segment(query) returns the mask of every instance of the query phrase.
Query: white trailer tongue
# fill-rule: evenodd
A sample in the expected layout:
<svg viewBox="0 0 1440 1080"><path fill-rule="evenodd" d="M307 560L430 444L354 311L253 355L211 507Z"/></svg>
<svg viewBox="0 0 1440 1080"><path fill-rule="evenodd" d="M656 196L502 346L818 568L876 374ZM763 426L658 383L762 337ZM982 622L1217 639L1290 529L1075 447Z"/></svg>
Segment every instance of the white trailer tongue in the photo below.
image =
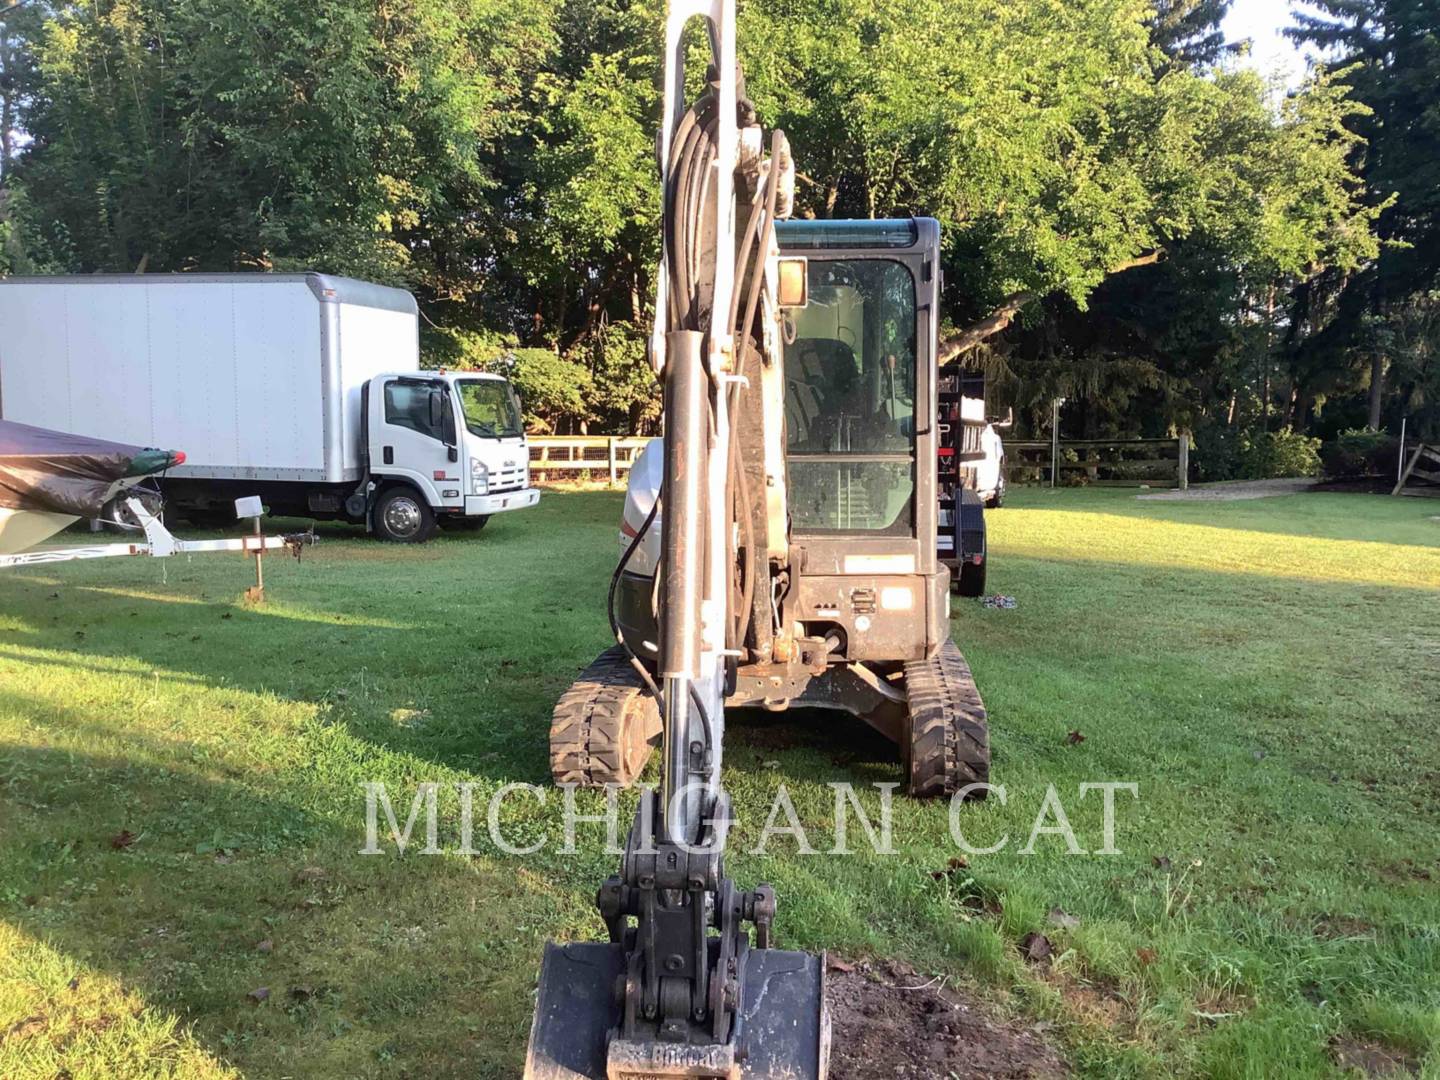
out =
<svg viewBox="0 0 1440 1080"><path fill-rule="evenodd" d="M258 515L256 533L239 537L202 540L180 540L170 533L158 516L150 513L138 499L131 497L124 501L146 536L143 542L126 541L25 552L0 556L0 568L56 564L69 561L127 556L146 556L162 558L178 554L190 555L217 552L243 552L257 558L257 584L250 598L258 600L263 593L263 565L260 561L263 552L285 549L298 558L303 548L316 543L313 532L267 536L258 530ZM237 506L252 501L237 499Z"/></svg>

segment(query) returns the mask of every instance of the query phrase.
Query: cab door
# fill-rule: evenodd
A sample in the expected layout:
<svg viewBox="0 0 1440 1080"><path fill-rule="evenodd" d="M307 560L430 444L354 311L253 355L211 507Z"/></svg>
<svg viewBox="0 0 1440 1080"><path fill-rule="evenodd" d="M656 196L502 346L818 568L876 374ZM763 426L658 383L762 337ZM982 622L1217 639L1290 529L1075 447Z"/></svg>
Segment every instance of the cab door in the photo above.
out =
<svg viewBox="0 0 1440 1080"><path fill-rule="evenodd" d="M371 466L372 474L406 479L413 483L434 507L464 507L454 410L448 387L443 381L400 376L384 378L372 407L371 444Z"/></svg>

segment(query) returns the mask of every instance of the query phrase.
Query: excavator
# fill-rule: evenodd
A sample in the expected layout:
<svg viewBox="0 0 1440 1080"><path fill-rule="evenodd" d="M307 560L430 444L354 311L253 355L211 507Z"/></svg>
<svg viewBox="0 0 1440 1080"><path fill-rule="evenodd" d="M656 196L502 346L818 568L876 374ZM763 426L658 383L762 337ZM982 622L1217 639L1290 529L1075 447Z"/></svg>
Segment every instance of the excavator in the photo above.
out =
<svg viewBox="0 0 1440 1080"><path fill-rule="evenodd" d="M643 789L618 872L600 885L596 903L610 940L546 945L524 1073L531 1080L650 1080L692 1078L824 1080L830 1048L823 956L774 947L777 897L768 885L742 890L724 872L731 809L720 781L726 708L820 708L859 717L897 743L910 795L983 797L990 766L987 717L967 664L949 636L950 570L938 554L940 429L936 369L940 230L935 220L793 221L795 164L782 131L765 138L737 65L735 0L670 0L666 16L663 121L657 142L663 198L662 253L649 354L663 389L663 438L651 442L632 468L621 525L622 554L610 581L607 606L616 643L585 670L555 706L550 736L552 772L558 783L631 785L659 742L659 786ZM702 23L711 54L698 98L684 106L691 20Z"/></svg>

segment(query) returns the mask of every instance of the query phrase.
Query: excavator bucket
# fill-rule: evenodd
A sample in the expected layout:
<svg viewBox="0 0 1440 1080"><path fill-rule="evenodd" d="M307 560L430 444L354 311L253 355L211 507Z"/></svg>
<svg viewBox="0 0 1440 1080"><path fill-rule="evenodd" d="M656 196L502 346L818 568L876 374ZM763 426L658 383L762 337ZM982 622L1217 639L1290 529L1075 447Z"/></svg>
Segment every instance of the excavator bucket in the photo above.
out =
<svg viewBox="0 0 1440 1080"><path fill-rule="evenodd" d="M661 1042L636 1043L615 1038L620 1019L615 990L623 979L625 958L621 945L594 943L548 944L545 950L524 1074L525 1080L653 1080L717 1078L728 1080L824 1080L829 1066L830 1028L825 1002L825 957L800 952L771 949L749 950L735 1035L729 1043L698 1046Z"/></svg>

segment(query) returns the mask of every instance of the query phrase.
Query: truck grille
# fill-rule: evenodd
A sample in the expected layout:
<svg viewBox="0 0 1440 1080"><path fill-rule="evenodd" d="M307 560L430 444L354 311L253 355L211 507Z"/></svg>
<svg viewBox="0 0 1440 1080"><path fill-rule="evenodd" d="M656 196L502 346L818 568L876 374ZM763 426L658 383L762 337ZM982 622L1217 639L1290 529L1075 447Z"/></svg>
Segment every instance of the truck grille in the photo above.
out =
<svg viewBox="0 0 1440 1080"><path fill-rule="evenodd" d="M491 493L500 493L524 487L528 479L528 463L523 460L503 462L501 466L491 470L489 489Z"/></svg>

